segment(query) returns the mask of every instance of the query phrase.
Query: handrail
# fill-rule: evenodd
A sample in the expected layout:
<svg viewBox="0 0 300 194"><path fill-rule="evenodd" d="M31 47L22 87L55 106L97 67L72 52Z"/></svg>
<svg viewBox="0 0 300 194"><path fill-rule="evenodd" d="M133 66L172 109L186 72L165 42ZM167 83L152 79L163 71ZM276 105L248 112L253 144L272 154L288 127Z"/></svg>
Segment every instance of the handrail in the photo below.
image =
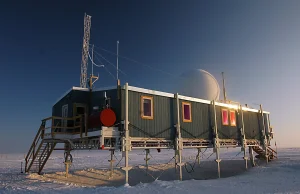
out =
<svg viewBox="0 0 300 194"><path fill-rule="evenodd" d="M267 148L269 149L273 152L277 154L277 152L273 149L270 147Z"/></svg>
<svg viewBox="0 0 300 194"><path fill-rule="evenodd" d="M83 128L83 116L81 115L77 115L79 116L69 117L63 117L53 116L43 119L44 122L51 120L52 122L50 126L44 128L44 131L51 129L51 133L52 137L53 138L55 134L81 134L81 138L82 137L82 133L84 133ZM55 127L55 120L62 120L61 123L63 123L63 121L67 121L69 120L73 121L73 126L62 126L57 124ZM78 129L81 131L79 132L56 132L57 129ZM79 119L81 119L77 122L75 121Z"/></svg>
<svg viewBox="0 0 300 194"><path fill-rule="evenodd" d="M54 132L53 134L80 134L80 132ZM45 133L45 134L49 135L47 134L51 134L53 133Z"/></svg>
<svg viewBox="0 0 300 194"><path fill-rule="evenodd" d="M54 116L48 117L42 120L43 121L52 120L50 119L55 119L70 120L74 120L79 118L83 116L79 115L78 116L70 117L62 117Z"/></svg>
<svg viewBox="0 0 300 194"><path fill-rule="evenodd" d="M42 119L42 123L34 139L28 152L26 156L25 161L28 161L31 157L31 156L35 154L33 148L34 150L34 147L38 146L37 144L41 137L43 140L42 133L43 132L48 129L51 129L51 132L53 135L57 133L62 133L60 132L56 132L52 130L57 129L74 129L79 128L80 130L80 132L76 132L76 134L81 134L83 133L82 124L82 115L78 115L71 118L65 117L61 117L53 116ZM72 127L54 126L54 120L71 120L75 121L76 119L80 119L79 123L76 126L74 121L74 127ZM45 124L47 120L52 120L51 127L45 127ZM73 132L69 134L74 134L74 132ZM66 134L68 134L67 132Z"/></svg>
<svg viewBox="0 0 300 194"><path fill-rule="evenodd" d="M36 135L30 148L25 159L25 161L27 161L29 156L32 155L31 153L33 149L33 147L37 146L36 145L37 140L39 140L39 138L41 135L41 131L42 131L44 127L45 126L41 125L37 134Z"/></svg>
<svg viewBox="0 0 300 194"><path fill-rule="evenodd" d="M41 148L43 143L44 135L49 133L45 133L46 129L51 129L52 139L56 133L61 134L80 134L81 138L83 132L82 125L83 121L82 120L82 115L78 115L71 118L65 117L60 117L54 116L48 117L43 119L39 129L33 141L27 154L25 158L25 171L29 171L34 161L38 155L37 155ZM66 121L70 120L73 121L72 127L68 126L58 126L60 122L57 122L57 124L55 124L55 120L61 120ZM79 132L75 132L73 131L69 133L63 132L56 132L56 129L78 129L81 131ZM49 146L47 143L47 145L42 152L40 157L44 157L46 150ZM47 121L51 121L50 127L46 127L46 123ZM52 151L55 146L51 147ZM79 123L75 121L79 119Z"/></svg>

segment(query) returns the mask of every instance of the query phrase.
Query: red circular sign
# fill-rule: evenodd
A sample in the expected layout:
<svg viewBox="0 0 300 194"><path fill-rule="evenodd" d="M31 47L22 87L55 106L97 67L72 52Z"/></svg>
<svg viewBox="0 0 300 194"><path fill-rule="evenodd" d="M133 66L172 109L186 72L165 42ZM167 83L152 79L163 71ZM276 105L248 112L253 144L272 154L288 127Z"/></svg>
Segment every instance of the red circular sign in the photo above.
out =
<svg viewBox="0 0 300 194"><path fill-rule="evenodd" d="M116 116L113 110L108 108L103 110L102 109L100 116L100 120L103 125L107 127L113 126L115 124L116 120Z"/></svg>

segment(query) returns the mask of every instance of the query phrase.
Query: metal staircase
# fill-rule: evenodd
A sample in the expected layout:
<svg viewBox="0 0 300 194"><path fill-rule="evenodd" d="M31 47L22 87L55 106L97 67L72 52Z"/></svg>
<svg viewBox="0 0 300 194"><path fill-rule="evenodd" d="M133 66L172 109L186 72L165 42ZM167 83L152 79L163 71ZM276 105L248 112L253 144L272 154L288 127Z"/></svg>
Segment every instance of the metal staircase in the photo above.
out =
<svg viewBox="0 0 300 194"><path fill-rule="evenodd" d="M261 159L266 159L266 153L264 149L263 149L259 146L254 146L253 149L258 155L255 157ZM273 149L271 147L267 147L268 160L270 161L276 159L277 159L277 152Z"/></svg>
<svg viewBox="0 0 300 194"><path fill-rule="evenodd" d="M35 172L39 174L40 174L50 156L56 145L56 143L54 142L48 141L43 139L44 135L45 125L45 120L43 120L41 125L30 148L27 155L25 159L25 172Z"/></svg>

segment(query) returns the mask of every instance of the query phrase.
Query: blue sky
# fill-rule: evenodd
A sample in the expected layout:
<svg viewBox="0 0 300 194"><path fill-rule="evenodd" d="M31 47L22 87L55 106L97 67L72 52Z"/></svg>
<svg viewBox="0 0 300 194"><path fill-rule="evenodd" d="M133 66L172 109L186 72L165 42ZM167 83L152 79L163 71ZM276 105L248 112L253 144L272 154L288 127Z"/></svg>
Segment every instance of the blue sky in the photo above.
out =
<svg viewBox="0 0 300 194"><path fill-rule="evenodd" d="M26 153L40 124L40 120L50 115L53 102L63 93L72 86L79 86L83 30L83 17L85 12L92 16L91 43L114 52L116 51L116 40L120 41L120 55L126 56L153 67L169 72L172 76L120 58L120 67L127 75L120 74L121 80L137 86L165 91L169 91L177 76L188 69L200 68L209 71L220 81L222 71L226 73L227 94L230 99L255 107L261 103L265 109L271 112L271 123L274 127L276 140L279 146L300 146L297 140L299 134L296 122L300 106L297 101L300 91L299 82L300 64L300 20L300 1L257 1L200 1L196 0L182 1L173 0L159 1L110 1L21 1L17 3L0 3L0 48L1 68L0 85L1 89L0 114L1 122L0 153L13 152ZM116 84L114 80L103 68L95 68L95 72L100 74L100 78L96 85L98 87ZM96 47L96 51L115 64L115 56L109 54ZM105 63L108 70L115 74L115 68Z"/></svg>

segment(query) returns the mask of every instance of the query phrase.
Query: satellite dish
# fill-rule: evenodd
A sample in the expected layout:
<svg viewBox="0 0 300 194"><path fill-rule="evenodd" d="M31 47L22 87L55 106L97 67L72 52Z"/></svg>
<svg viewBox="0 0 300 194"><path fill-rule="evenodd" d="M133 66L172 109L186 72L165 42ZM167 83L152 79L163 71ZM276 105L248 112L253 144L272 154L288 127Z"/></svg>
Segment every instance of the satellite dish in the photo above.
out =
<svg viewBox="0 0 300 194"><path fill-rule="evenodd" d="M180 95L181 95L198 98L208 100L219 100L220 90L219 84L218 83L216 79L208 72L204 70L200 69L198 69L194 70L188 71L182 74L178 80L178 85L177 90Z"/></svg>

